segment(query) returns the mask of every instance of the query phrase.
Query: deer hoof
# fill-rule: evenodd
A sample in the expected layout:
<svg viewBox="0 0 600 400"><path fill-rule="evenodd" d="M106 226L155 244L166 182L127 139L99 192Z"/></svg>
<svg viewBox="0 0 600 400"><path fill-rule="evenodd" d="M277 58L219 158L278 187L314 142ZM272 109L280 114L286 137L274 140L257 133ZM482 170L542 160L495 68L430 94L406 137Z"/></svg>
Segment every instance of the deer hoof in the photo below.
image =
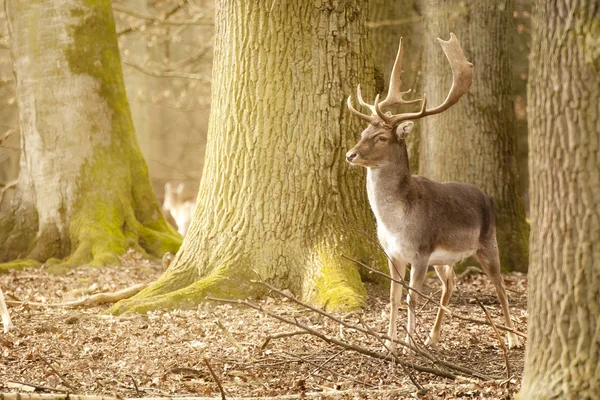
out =
<svg viewBox="0 0 600 400"><path fill-rule="evenodd" d="M522 346L522 344L519 339L518 336L513 333L508 333L508 347L512 349L513 348L521 348Z"/></svg>

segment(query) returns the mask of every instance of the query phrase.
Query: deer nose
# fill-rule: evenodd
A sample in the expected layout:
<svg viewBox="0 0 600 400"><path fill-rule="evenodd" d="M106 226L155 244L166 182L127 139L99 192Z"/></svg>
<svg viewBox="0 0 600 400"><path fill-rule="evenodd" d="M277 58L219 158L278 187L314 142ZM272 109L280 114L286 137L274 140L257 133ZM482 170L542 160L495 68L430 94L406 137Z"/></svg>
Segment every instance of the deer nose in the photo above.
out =
<svg viewBox="0 0 600 400"><path fill-rule="evenodd" d="M352 162L357 156L358 154L355 152L351 152L351 151L346 154L346 159L348 162Z"/></svg>

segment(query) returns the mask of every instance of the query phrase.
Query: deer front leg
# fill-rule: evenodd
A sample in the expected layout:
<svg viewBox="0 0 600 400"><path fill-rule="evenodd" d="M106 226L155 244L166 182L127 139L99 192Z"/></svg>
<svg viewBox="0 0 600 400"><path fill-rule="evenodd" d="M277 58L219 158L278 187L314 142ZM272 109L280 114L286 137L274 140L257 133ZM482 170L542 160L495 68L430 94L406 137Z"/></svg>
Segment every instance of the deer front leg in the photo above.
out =
<svg viewBox="0 0 600 400"><path fill-rule="evenodd" d="M402 286L400 283L392 281L390 289L390 316L388 332L388 337L392 339L386 339L385 344L384 351L393 351L395 348L395 344L393 341L397 336L397 324L398 310L401 302L402 290ZM389 259L388 264L390 271L390 275L394 281L402 281L404 278L406 264L405 260L395 259Z"/></svg>
<svg viewBox="0 0 600 400"><path fill-rule="evenodd" d="M427 265L428 256L426 257L422 257L414 263L411 266L409 290L407 295L408 313L407 331L406 342L416 346L414 333L416 325L416 313L415 313L420 295L414 291L421 291L426 275L428 266Z"/></svg>
<svg viewBox="0 0 600 400"><path fill-rule="evenodd" d="M454 287L454 282L453 265L436 265L434 268L443 285L440 301L440 307L437 314L435 322L429 337L426 342L426 344L437 344L439 341L441 329L445 313L444 307L448 306Z"/></svg>

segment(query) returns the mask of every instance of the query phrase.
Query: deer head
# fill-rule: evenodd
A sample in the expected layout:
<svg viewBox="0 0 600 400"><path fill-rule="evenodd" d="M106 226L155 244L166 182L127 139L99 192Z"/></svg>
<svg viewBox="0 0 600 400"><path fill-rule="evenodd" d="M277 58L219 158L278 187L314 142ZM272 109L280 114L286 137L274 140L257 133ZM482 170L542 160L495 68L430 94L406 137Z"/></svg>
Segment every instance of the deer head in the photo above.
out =
<svg viewBox="0 0 600 400"><path fill-rule="evenodd" d="M413 126L413 120L440 113L446 110L456 103L469 90L472 80L472 64L466 60L456 36L451 32L449 41L438 40L449 62L452 71L453 79L452 86L444 102L440 105L427 110L427 99L425 93L422 99L406 100L402 98L412 90L401 91L402 58L403 52L401 38L395 63L391 75L387 97L379 103L379 94L375 99L374 104L368 104L363 100L359 84L357 88L357 98L361 106L370 110L370 114L364 114L354 108L350 95L347 100L347 106L352 113L365 121L369 122L369 126L362 132L360 141L346 154L346 160L352 164L373 168L380 167L387 163L400 163L408 165L405 143L405 139ZM388 107L399 104L412 104L421 102L420 112L393 114L382 111Z"/></svg>

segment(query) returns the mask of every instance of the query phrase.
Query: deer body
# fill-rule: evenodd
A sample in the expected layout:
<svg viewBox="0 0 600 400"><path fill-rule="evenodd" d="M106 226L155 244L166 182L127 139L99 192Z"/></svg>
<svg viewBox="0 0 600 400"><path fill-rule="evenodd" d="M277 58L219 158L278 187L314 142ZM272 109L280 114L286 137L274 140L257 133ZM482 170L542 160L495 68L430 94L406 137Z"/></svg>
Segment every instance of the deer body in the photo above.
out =
<svg viewBox="0 0 600 400"><path fill-rule="evenodd" d="M380 104L377 96L373 105L365 103L358 87L357 96L361 105L370 109L372 115L363 114L354 109L349 98L348 106L352 113L369 122L369 126L361 133L361 140L346 154L347 162L367 168L367 190L369 201L376 218L378 237L389 259L390 274L393 280L390 291L391 312L386 347L393 350L397 331L396 324L402 291L400 283L404 276L406 264L411 263L410 283L407 298L408 307L407 342L414 344L415 314L419 292L425 279L429 264L433 265L442 283L441 305L428 341L435 344L439 339L445 308L449 302L454 286L453 265L470 256L476 257L495 286L505 319L507 327L512 328L507 299L500 271L493 200L474 185L455 183L439 183L420 176L411 176L405 139L414 125L412 120L443 112L457 102L469 89L472 76L472 65L465 58L455 36L451 33L451 38L448 42L440 41L453 71L453 85L444 103L432 109L426 109L426 98L407 101L401 97L409 92L400 92L400 82L402 51L401 43L392 74L388 96ZM421 112L392 115L384 112L380 108L396 104L412 103L422 101ZM518 338L512 333L508 333L509 347L519 345Z"/></svg>

